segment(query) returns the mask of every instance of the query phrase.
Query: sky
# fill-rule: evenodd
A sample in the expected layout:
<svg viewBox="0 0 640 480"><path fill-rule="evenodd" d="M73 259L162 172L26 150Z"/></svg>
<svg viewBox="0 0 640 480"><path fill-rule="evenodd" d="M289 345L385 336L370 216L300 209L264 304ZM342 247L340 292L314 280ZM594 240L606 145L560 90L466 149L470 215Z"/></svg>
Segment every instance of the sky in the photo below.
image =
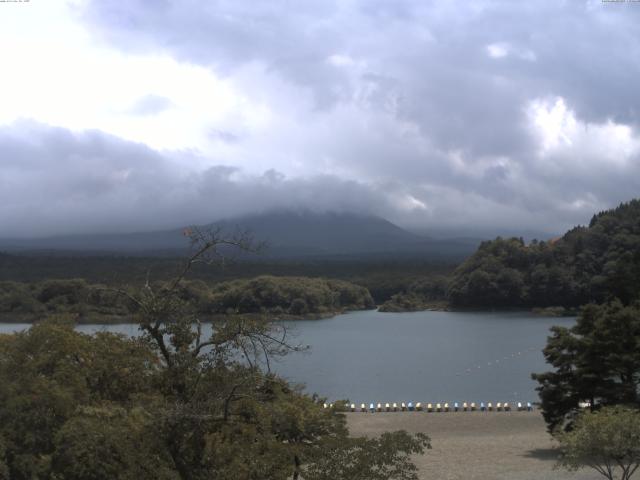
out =
<svg viewBox="0 0 640 480"><path fill-rule="evenodd" d="M640 196L640 2L538 0L529 2L481 0L156 0L25 0L0 3L0 66L0 237L23 237L78 233L119 232L169 228L274 209L351 212L379 215L414 231L530 230L553 233L588 222L593 213Z"/></svg>

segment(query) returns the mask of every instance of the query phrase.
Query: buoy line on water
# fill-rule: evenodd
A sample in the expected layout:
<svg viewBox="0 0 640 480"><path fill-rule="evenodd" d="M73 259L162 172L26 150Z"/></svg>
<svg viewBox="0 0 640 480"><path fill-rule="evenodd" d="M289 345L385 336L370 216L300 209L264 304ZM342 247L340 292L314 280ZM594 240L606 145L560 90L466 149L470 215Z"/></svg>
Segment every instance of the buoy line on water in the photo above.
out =
<svg viewBox="0 0 640 480"><path fill-rule="evenodd" d="M534 347L529 347L528 349L522 350L503 356L502 361L499 359L492 360L471 366L463 371L455 373L455 377L456 376L470 375L482 369L483 365L487 364L485 368L496 367L502 365L508 364L510 359L521 357L525 354L538 350Z"/></svg>
<svg viewBox="0 0 640 480"><path fill-rule="evenodd" d="M534 409L534 403L518 401L513 403L507 402L485 402L461 402L450 402L429 403L414 402L388 403L369 403L369 405L361 403L359 407L354 403L323 404L324 409L333 409L337 406L340 411L346 411L367 413L388 412L423 411L427 413L439 412L506 412L515 411L520 412L525 411L532 412Z"/></svg>

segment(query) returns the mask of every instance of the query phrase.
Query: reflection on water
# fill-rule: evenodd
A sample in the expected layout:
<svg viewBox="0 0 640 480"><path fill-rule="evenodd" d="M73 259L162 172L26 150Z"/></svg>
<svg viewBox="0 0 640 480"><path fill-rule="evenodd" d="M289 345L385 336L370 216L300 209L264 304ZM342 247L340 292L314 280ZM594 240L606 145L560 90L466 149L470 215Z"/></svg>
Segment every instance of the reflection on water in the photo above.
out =
<svg viewBox="0 0 640 480"><path fill-rule="evenodd" d="M548 369L541 352L551 325L573 325L575 319L538 317L525 313L455 312L382 313L366 311L350 313L325 320L285 322L296 342L311 346L310 352L291 354L272 365L273 369L294 382L305 382L310 393L316 392L331 399L347 398L355 402L420 401L424 402L453 401L536 401L535 384L530 378L530 374ZM100 330L121 332L131 336L139 333L136 324L118 325L82 325L77 329L88 334ZM29 328L24 324L0 324L0 333Z"/></svg>

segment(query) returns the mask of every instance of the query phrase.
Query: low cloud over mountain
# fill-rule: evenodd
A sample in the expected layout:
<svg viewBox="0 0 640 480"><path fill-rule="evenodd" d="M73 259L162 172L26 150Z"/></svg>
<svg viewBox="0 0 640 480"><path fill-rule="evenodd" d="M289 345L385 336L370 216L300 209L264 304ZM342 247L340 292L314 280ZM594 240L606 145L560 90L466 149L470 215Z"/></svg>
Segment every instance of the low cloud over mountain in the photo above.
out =
<svg viewBox="0 0 640 480"><path fill-rule="evenodd" d="M454 229L532 229L556 233L588 220L592 213L636 196L640 190L640 146L637 92L640 8L634 4L590 1L525 3L483 0L476 2L369 1L251 2L246 1L178 2L54 1L11 11L1 22L0 39L24 46L20 55L5 54L4 63L12 73L0 94L3 109L0 119L0 225L3 237L166 228L277 208L373 213L415 230Z"/></svg>

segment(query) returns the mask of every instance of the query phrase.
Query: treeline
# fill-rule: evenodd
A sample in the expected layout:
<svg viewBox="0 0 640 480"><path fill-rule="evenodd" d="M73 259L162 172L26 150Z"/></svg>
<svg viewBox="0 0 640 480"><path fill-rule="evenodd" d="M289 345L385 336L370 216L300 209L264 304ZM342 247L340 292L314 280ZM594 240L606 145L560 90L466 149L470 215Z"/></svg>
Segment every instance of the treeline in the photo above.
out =
<svg viewBox="0 0 640 480"><path fill-rule="evenodd" d="M456 267L455 265L445 265L419 264L415 265L395 264L390 264L385 269L372 271L347 278L350 282L363 286L368 289L377 305L382 305L391 300L394 296L417 295L425 295L429 300L434 296L441 300L446 297L446 286L448 279Z"/></svg>
<svg viewBox="0 0 640 480"><path fill-rule="evenodd" d="M198 279L182 283L179 292L182 300L190 304L194 312L204 316L219 314L258 314L299 316L336 313L344 311L375 308L374 301L366 288L345 281L316 278L261 276L253 279L209 284ZM127 296L118 291L128 292L126 287L113 288L98 284L91 284L82 279L68 279L28 283L10 282L0 282L0 313L9 320L28 320L50 315L67 313L76 315L79 321L104 321L111 317L115 319L128 316L136 309ZM155 287L162 289L164 282L156 282Z"/></svg>
<svg viewBox="0 0 640 480"><path fill-rule="evenodd" d="M446 275L434 275L416 279L399 292L393 295L380 306L379 310L385 312L399 312L418 311L435 308L442 309L446 307L446 296L449 279Z"/></svg>
<svg viewBox="0 0 640 480"><path fill-rule="evenodd" d="M361 310L375 308L375 302L366 288L345 281L337 280L301 277L284 277L262 276L249 280L238 280L216 284L211 291L209 308L212 313L259 313L304 315L310 313L330 313L348 310Z"/></svg>
<svg viewBox="0 0 640 480"><path fill-rule="evenodd" d="M553 306L576 307L589 303L601 303L617 297L626 305L640 297L640 200L633 200L614 209L594 215L588 227L576 227L554 242L534 241L527 245L521 238L499 239L482 243L477 252L456 269L448 287L447 298L453 307L538 307Z"/></svg>
<svg viewBox="0 0 640 480"><path fill-rule="evenodd" d="M452 272L458 262L414 256L410 257L385 255L360 257L353 255L326 257L307 257L295 259L270 259L257 254L250 257L227 261L223 268L213 268L205 264L195 265L190 273L190 279L198 279L210 283L245 278L252 278L262 275L320 277L341 279L366 286L374 296L379 295L385 300L415 279L426 274L444 274ZM184 267L184 257L153 257L118 255L92 255L70 252L50 252L9 254L0 252L0 281L38 282L53 279L83 278L89 282L113 285L145 283L147 276L161 281L173 278Z"/></svg>
<svg viewBox="0 0 640 480"><path fill-rule="evenodd" d="M0 282L0 314L5 321L30 321L58 314L72 314L80 321L90 321L96 317L105 322L110 317L123 317L129 315L132 310L132 306L125 296L119 294L113 289L97 284L90 284L82 279L70 279L66 280L49 280L41 282L25 283L8 281Z"/></svg>
<svg viewBox="0 0 640 480"><path fill-rule="evenodd" d="M382 257L359 258L354 256L346 256L338 258L313 258L272 260L256 257L229 262L222 268L212 268L208 265L195 265L189 277L193 280L201 280L207 283L222 282L239 279L250 279L263 275L287 277L318 277L344 280L367 288L377 304L382 304L396 294L406 292L413 283L425 277L451 274L457 265L452 263L433 261L426 258ZM12 255L0 253L0 281L35 282L57 279L81 278L89 282L117 287L124 284L143 284L148 276L157 280L167 280L175 276L184 265L184 258L171 257L96 256L65 254L30 254Z"/></svg>

